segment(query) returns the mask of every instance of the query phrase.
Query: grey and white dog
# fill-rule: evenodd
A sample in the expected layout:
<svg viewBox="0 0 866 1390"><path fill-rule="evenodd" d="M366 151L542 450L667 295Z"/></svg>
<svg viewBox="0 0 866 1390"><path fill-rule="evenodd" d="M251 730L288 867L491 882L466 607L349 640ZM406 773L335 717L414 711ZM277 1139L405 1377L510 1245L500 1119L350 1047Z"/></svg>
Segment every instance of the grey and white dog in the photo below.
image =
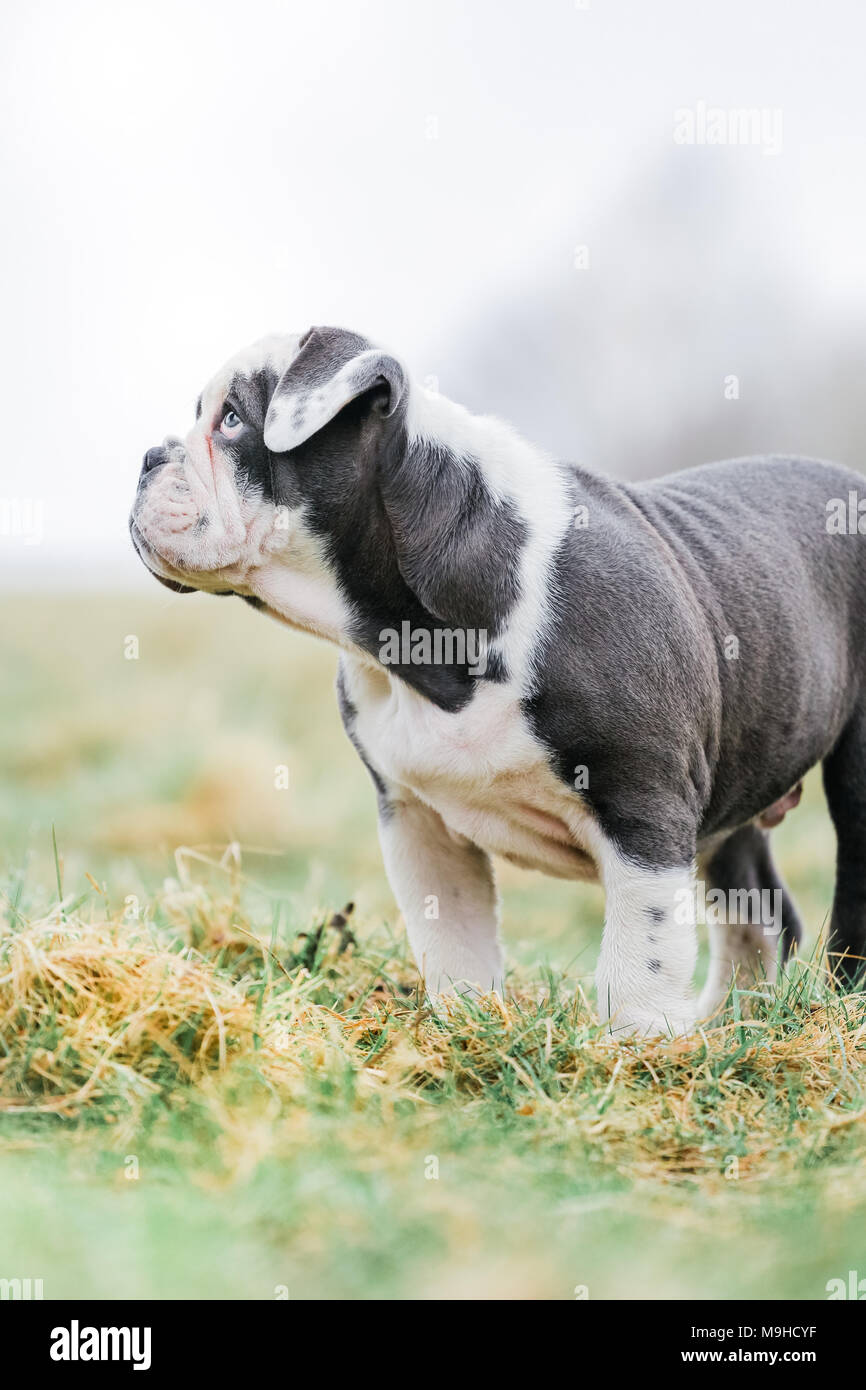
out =
<svg viewBox="0 0 866 1390"><path fill-rule="evenodd" d="M596 978L600 1014L622 1035L687 1031L720 1008L733 978L772 980L801 928L771 859L767 830L798 800L800 779L820 760L839 846L830 946L847 981L855 981L866 938L866 553L857 518L859 475L834 465L789 457L750 458L704 466L639 485L622 484L550 458L497 419L479 417L414 383L398 360L351 331L317 327L300 336L270 336L231 360L203 391L187 439L169 438L145 455L130 523L134 544L147 567L170 588L236 594L288 625L318 634L340 647L338 697L345 728L375 783L385 866L429 992L503 988L503 966L491 854L562 878L601 879L607 915ZM771 922L715 913L709 977L700 999L693 998L697 864L717 896L757 890L781 904Z"/></svg>

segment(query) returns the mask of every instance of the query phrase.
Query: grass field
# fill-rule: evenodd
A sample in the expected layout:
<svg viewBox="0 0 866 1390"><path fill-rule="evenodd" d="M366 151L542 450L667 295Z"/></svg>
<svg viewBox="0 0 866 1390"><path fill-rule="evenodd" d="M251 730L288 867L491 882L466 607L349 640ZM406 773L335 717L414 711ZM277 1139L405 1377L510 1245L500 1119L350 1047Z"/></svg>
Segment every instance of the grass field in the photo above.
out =
<svg viewBox="0 0 866 1390"><path fill-rule="evenodd" d="M379 860L372 788L340 728L332 691L334 655L227 600L156 595L153 599L29 598L3 604L0 958L0 1278L43 1278L45 1297L588 1297L826 1297L826 1281L866 1269L866 1123L863 1002L829 995L810 957L830 906L833 841L817 780L775 836L779 858L808 926L803 962L773 1004L697 1039L623 1047L606 1039L591 1015L591 979L601 926L601 892L504 869L501 873L512 996L507 1004L456 1005L449 1019L425 1011ZM330 919L350 899L356 906L348 920Z"/></svg>

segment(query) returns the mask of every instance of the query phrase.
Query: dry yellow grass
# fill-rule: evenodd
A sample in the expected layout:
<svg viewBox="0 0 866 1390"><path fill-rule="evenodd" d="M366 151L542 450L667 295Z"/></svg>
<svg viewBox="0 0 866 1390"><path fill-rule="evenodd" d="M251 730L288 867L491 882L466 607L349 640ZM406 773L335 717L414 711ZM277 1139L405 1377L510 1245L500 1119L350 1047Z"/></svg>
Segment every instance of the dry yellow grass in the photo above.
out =
<svg viewBox="0 0 866 1390"><path fill-rule="evenodd" d="M467 1111L503 1102L544 1130L567 1131L582 1148L603 1147L606 1163L624 1175L669 1181L689 1174L715 1182L734 1161L742 1178L797 1167L805 1148L821 1154L840 1131L866 1151L866 1108L860 1087L866 1044L863 998L839 996L825 986L816 967L802 966L784 994L758 1016L677 1040L621 1044L600 1029L584 997L519 979L507 1001L456 1002L436 1017L414 995L412 967L353 944L351 936L330 929L306 939L305 953L268 946L243 917L236 894L219 898L190 883L170 889L159 906L161 926L92 908L8 925L0 939L0 1110L122 1120L125 1135L133 1131L150 1096L172 1102L192 1091L219 1113L221 1126L236 1133L238 1107L259 1109L266 1094L273 1119L305 1104L311 1086L349 1074L355 1113L373 1096L390 1112L399 1101L421 1109L448 1094ZM254 1083L239 1103L236 1082L241 1072ZM225 1098L232 1087L236 1116L230 1120Z"/></svg>

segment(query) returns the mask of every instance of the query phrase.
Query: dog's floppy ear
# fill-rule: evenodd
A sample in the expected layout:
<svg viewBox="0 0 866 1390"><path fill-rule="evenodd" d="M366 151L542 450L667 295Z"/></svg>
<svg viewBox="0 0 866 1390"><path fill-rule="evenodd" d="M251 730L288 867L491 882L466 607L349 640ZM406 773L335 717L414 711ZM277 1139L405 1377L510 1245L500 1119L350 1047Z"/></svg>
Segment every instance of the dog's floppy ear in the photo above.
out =
<svg viewBox="0 0 866 1390"><path fill-rule="evenodd" d="M406 379L397 360L371 345L359 335L337 328L317 327L311 329L301 338L298 353L277 384L266 415L263 436L266 447L273 453L285 453L303 443L330 422L350 402L370 392L370 408L386 418L396 411L406 393Z"/></svg>

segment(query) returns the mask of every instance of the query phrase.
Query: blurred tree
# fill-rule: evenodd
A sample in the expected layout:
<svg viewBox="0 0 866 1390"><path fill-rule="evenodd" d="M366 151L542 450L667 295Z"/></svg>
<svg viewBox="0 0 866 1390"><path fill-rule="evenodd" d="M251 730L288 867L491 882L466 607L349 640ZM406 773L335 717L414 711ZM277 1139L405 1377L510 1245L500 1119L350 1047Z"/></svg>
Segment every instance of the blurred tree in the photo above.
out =
<svg viewBox="0 0 866 1390"><path fill-rule="evenodd" d="M478 311L438 356L449 365L440 389L478 411L502 415L551 451L621 477L650 476L720 457L783 451L825 456L862 468L866 455L866 334L859 310L846 312L826 286L833 269L812 262L800 231L777 213L772 169L759 150L678 147L593 229L579 211L574 218L575 235L532 249L532 272L493 305Z"/></svg>

